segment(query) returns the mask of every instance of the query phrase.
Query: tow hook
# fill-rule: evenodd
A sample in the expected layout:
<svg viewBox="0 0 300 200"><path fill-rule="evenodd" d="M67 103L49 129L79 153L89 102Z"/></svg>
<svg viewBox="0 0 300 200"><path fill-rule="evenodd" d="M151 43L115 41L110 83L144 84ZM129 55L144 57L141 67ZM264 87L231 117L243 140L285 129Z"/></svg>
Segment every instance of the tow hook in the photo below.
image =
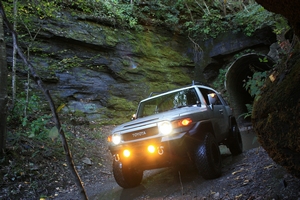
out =
<svg viewBox="0 0 300 200"><path fill-rule="evenodd" d="M158 153L159 155L163 155L164 151L163 149L165 148L162 146L161 145L158 149Z"/></svg>
<svg viewBox="0 0 300 200"><path fill-rule="evenodd" d="M117 154L113 155L113 156L116 162L118 162L120 159L119 154Z"/></svg>

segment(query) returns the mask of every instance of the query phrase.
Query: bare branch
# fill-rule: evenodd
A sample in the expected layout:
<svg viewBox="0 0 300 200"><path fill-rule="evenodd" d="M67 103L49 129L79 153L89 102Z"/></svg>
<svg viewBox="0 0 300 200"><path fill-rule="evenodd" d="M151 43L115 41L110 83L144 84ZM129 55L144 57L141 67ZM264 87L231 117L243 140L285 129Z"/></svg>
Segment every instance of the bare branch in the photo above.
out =
<svg viewBox="0 0 300 200"><path fill-rule="evenodd" d="M192 21L194 21L192 13L186 2L184 2L184 4L188 10Z"/></svg>
<svg viewBox="0 0 300 200"><path fill-rule="evenodd" d="M49 91L44 88L43 83L40 77L37 75L33 66L28 60L18 45L18 39L17 34L10 23L7 18L1 1L0 2L0 12L3 18L3 20L9 31L11 32L13 40L13 44L14 48L16 48L18 54L21 58L25 64L30 70L32 76L37 85L38 85L44 94L48 102L53 115L56 126L59 131L60 136L64 150L66 154L66 159L70 170L73 175L78 188L80 190L80 194L83 200L84 199L88 199L85 189L79 176L75 167L71 153L66 139L65 134L61 126L61 124L58 115L56 111L55 106Z"/></svg>

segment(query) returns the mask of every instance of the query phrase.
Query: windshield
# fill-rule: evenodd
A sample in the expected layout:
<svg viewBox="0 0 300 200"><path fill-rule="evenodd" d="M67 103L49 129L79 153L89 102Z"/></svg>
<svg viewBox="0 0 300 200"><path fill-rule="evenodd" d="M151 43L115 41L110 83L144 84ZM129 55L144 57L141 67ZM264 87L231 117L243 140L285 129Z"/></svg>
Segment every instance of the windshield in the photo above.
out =
<svg viewBox="0 0 300 200"><path fill-rule="evenodd" d="M139 118L144 117L174 109L198 104L200 102L198 98L197 94L194 88L189 88L191 89L187 89L171 93L151 99L148 100L140 103L139 109L137 114L137 118Z"/></svg>

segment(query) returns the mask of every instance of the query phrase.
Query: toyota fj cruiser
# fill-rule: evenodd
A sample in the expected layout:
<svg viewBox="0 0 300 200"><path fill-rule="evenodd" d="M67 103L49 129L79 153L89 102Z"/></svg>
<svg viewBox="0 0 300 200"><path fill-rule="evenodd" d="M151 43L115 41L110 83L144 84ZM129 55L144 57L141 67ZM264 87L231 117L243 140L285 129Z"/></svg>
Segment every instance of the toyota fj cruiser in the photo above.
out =
<svg viewBox="0 0 300 200"><path fill-rule="evenodd" d="M190 86L149 97L140 102L136 113L132 121L128 122L116 127L108 138L109 145L109 149L113 157L113 174L116 181L122 188L130 188L138 186L142 180L144 170L166 167L190 163L194 163L201 176L206 179L212 179L221 176L221 157L219 147L222 144L227 146L233 155L242 154L243 147L240 133L234 116L231 109L219 93L212 88L202 85L194 85Z"/></svg>

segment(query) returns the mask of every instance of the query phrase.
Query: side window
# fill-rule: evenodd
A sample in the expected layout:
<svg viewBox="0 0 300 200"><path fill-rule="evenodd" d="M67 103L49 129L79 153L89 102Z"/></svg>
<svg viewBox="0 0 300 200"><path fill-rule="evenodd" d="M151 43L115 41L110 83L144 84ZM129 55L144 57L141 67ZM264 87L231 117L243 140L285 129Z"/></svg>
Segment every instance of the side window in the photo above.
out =
<svg viewBox="0 0 300 200"><path fill-rule="evenodd" d="M195 89L190 89L186 92L185 96L186 94L186 104L190 106L191 105L199 104L199 102L200 102L196 93Z"/></svg>
<svg viewBox="0 0 300 200"><path fill-rule="evenodd" d="M216 97L217 99L215 103L213 104L218 105L222 105L222 103L219 98L218 95Z"/></svg>
<svg viewBox="0 0 300 200"><path fill-rule="evenodd" d="M223 101L224 105L227 106L228 106L228 104L226 100L221 96L219 96L221 101Z"/></svg>
<svg viewBox="0 0 300 200"><path fill-rule="evenodd" d="M203 88L199 88L199 89L201 92L206 102L206 104L209 104L208 94L209 94L208 90Z"/></svg>

